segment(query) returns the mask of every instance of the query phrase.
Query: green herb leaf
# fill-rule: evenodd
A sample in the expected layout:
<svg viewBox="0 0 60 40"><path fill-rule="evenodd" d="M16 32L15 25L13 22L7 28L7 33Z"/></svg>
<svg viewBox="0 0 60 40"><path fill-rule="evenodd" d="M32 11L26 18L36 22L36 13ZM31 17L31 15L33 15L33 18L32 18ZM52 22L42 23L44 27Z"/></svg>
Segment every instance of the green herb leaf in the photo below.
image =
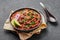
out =
<svg viewBox="0 0 60 40"><path fill-rule="evenodd" d="M34 25L36 23L33 21L29 24Z"/></svg>
<svg viewBox="0 0 60 40"><path fill-rule="evenodd" d="M22 22L22 23L26 22L27 19L23 19Z"/></svg>
<svg viewBox="0 0 60 40"><path fill-rule="evenodd" d="M28 24L24 27L30 27L30 24Z"/></svg>
<svg viewBox="0 0 60 40"><path fill-rule="evenodd" d="M35 17L31 16L31 19Z"/></svg>
<svg viewBox="0 0 60 40"><path fill-rule="evenodd" d="M29 16L30 16L30 13L26 14Z"/></svg>

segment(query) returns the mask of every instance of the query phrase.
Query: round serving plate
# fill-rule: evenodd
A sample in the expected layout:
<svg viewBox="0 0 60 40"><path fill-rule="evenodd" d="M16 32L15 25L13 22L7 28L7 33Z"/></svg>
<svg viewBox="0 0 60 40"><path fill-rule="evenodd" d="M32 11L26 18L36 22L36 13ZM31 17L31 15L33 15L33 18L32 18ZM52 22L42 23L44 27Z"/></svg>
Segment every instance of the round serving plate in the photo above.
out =
<svg viewBox="0 0 60 40"><path fill-rule="evenodd" d="M13 14L21 10L23 10L23 9L30 9L36 11L37 13L40 13L41 16L42 17L42 15L44 16L44 20L45 20L45 22L47 22L45 14L42 14L43 13L32 8L22 8L15 11L10 15L10 22L11 22L11 17ZM13 27L16 31L18 31L18 32L27 32L27 33L32 31L38 28L38 27L35 27L36 28L30 29L30 30L20 30L20 29L18 29L19 28ZM40 25L42 24L42 20L41 21ZM42 18L41 18L42 19ZM12 26L13 26L13 25Z"/></svg>

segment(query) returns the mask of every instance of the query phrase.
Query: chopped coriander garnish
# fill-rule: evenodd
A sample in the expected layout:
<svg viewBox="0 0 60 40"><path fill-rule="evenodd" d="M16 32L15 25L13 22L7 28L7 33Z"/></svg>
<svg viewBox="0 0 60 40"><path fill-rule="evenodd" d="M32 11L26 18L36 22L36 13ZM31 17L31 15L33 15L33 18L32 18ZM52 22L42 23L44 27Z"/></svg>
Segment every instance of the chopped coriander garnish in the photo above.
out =
<svg viewBox="0 0 60 40"><path fill-rule="evenodd" d="M27 21L26 17L24 20Z"/></svg>
<svg viewBox="0 0 60 40"><path fill-rule="evenodd" d="M27 21L23 19L22 22L23 23Z"/></svg>
<svg viewBox="0 0 60 40"><path fill-rule="evenodd" d="M30 24L34 25L35 23L33 20Z"/></svg>
<svg viewBox="0 0 60 40"><path fill-rule="evenodd" d="M30 24L28 24L24 27L30 27Z"/></svg>
<svg viewBox="0 0 60 40"><path fill-rule="evenodd" d="M30 13L26 14L29 16L30 16Z"/></svg>
<svg viewBox="0 0 60 40"><path fill-rule="evenodd" d="M35 17L31 16L31 19Z"/></svg>

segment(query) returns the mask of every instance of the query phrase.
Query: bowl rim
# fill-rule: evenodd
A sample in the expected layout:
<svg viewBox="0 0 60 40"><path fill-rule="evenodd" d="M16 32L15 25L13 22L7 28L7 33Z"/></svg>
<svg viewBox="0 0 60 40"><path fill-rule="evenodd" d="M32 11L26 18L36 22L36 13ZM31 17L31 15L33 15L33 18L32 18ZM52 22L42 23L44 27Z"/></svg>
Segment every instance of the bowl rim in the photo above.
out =
<svg viewBox="0 0 60 40"><path fill-rule="evenodd" d="M39 12L35 9L31 8L22 8L15 10L12 14L11 12L10 19L10 24L13 26L11 23L11 16L15 13L21 10L28 9L33 10L40 14L41 18L41 20L39 21L41 21L39 26L33 28L28 30L20 30L19 28L15 27L13 27L16 31L21 32L30 32L38 28L42 23L42 19L41 12Z"/></svg>

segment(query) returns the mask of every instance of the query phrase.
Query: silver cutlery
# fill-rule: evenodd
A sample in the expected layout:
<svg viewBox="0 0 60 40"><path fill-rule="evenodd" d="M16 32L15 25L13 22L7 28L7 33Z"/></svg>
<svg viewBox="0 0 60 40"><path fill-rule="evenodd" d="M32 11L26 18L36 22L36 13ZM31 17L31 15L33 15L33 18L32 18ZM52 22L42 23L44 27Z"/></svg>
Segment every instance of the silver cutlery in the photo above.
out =
<svg viewBox="0 0 60 40"><path fill-rule="evenodd" d="M50 13L42 2L40 2L41 7L42 6L45 13L47 17L47 20L50 22L57 22L55 17Z"/></svg>

